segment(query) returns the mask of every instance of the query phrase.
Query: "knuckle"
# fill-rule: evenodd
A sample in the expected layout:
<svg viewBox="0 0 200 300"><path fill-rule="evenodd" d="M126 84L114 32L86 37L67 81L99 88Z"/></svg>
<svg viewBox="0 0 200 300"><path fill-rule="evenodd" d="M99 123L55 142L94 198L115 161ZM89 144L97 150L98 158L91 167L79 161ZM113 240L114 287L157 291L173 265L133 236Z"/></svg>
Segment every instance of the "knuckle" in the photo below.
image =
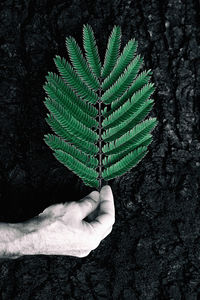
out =
<svg viewBox="0 0 200 300"><path fill-rule="evenodd" d="M91 197L98 197L99 196L99 192L97 191L93 191L88 195Z"/></svg>
<svg viewBox="0 0 200 300"><path fill-rule="evenodd" d="M73 212L71 211L76 211L77 212L79 207L77 203L73 201L74 202L70 202L66 204L68 205L66 206L68 211Z"/></svg>
<svg viewBox="0 0 200 300"><path fill-rule="evenodd" d="M84 200L79 203L77 203L78 206L81 211L83 208L83 207L88 209L89 210L93 210L95 206L95 203L93 199L89 198L85 198Z"/></svg>
<svg viewBox="0 0 200 300"><path fill-rule="evenodd" d="M54 204L46 208L40 215L50 215L55 216L61 214L62 210L63 212L64 204L62 203L57 203L59 204Z"/></svg>
<svg viewBox="0 0 200 300"><path fill-rule="evenodd" d="M74 218L75 215L77 218L81 217L81 211L79 206L76 202L72 201L74 202L68 202L66 205L65 217L71 218L72 217Z"/></svg>
<svg viewBox="0 0 200 300"><path fill-rule="evenodd" d="M85 203L88 207L92 209L94 205L94 201L92 199L88 198L85 200Z"/></svg>
<svg viewBox="0 0 200 300"><path fill-rule="evenodd" d="M75 208L77 205L77 203L73 201L69 202L67 202L66 205L68 208Z"/></svg>

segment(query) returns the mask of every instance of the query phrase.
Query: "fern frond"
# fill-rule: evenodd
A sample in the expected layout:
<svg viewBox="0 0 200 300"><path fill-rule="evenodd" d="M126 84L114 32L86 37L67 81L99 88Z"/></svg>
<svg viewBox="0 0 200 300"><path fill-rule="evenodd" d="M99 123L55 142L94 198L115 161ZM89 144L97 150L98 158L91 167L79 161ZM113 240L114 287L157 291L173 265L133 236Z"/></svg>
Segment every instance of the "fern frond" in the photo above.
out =
<svg viewBox="0 0 200 300"><path fill-rule="evenodd" d="M76 73L72 67L65 59L60 57L61 56L56 55L56 56L54 59L54 61L60 73L63 78L71 87L73 89L77 92L78 95L87 101L94 104L98 99L98 97L96 93L90 89L89 88L81 79L82 78L78 77Z"/></svg>
<svg viewBox="0 0 200 300"><path fill-rule="evenodd" d="M51 99L56 101L58 103L63 106L63 109L67 110L70 114L80 122L84 124L85 126L89 128L94 127L96 128L98 126L98 122L93 118L92 118L87 114L80 109L79 106L72 101L71 100L68 96L67 94L63 94L61 90L55 87L51 82L48 82L43 86L47 94ZM79 102L81 101L80 99Z"/></svg>
<svg viewBox="0 0 200 300"><path fill-rule="evenodd" d="M98 181L96 178L98 177L98 173L92 168L90 168L86 166L74 157L73 157L70 155L61 150L55 150L55 152L53 153L57 160L63 164L68 168L71 170L84 180L95 183L95 187L98 187Z"/></svg>
<svg viewBox="0 0 200 300"><path fill-rule="evenodd" d="M143 146L141 147L140 147L128 154L119 161L107 168L103 171L102 176L105 180L109 180L118 176L120 176L122 175L137 165L147 153L147 147Z"/></svg>
<svg viewBox="0 0 200 300"><path fill-rule="evenodd" d="M114 83L133 59L137 48L137 42L133 39L131 40L130 40L124 48L123 51L117 60L115 66L111 72L102 83L102 89L105 91Z"/></svg>
<svg viewBox="0 0 200 300"><path fill-rule="evenodd" d="M71 36L67 37L65 41L70 63L56 54L54 60L60 76L51 72L46 77L47 81L43 87L47 94L44 104L49 111L46 121L55 134L48 134L44 136L44 141L54 152L56 159L79 176L85 185L101 189L102 179L109 180L122 175L137 165L148 152L147 148L152 141L152 131L158 123L157 118L151 118L144 120L151 110L154 104L154 100L150 98L155 89L154 84L150 82L151 70L140 72L144 60L140 55L136 55L137 43L134 38L128 41L120 54L121 36L121 30L120 26L115 25L109 36L103 66L101 63L96 42L92 28L88 24L83 26L83 47L85 51L84 55L76 40Z"/></svg>
<svg viewBox="0 0 200 300"><path fill-rule="evenodd" d="M74 144L76 147L87 154L96 155L98 151L98 147L93 143L88 142L86 143L84 139L76 136L72 133L69 131L64 129L61 125L52 115L48 114L47 113L47 117L45 119L47 123L55 133L63 139Z"/></svg>
<svg viewBox="0 0 200 300"><path fill-rule="evenodd" d="M69 154L73 157L77 157L75 158L84 164L88 167L95 168L97 168L98 164L98 160L94 157L90 155L85 154L85 152L81 151L74 146L63 140L63 139L51 134L46 134L48 135L44 135L44 140L47 145L53 150L57 150L59 149Z"/></svg>
<svg viewBox="0 0 200 300"><path fill-rule="evenodd" d="M116 154L125 150L131 145L133 145L139 141L154 128L157 124L157 122L156 118L150 118L136 125L133 129L126 133L124 135L117 139L113 142L107 143L102 149L102 150L106 155L115 154Z"/></svg>
<svg viewBox="0 0 200 300"><path fill-rule="evenodd" d="M151 70L147 70L149 71L144 71L139 74L128 89L125 92L122 96L111 103L111 108L109 111L105 110L104 109L103 115L104 117L108 117L109 116L116 110L125 103L125 101L132 97L134 93L140 89L146 84L149 82L151 75Z"/></svg>
<svg viewBox="0 0 200 300"><path fill-rule="evenodd" d="M83 183L88 186L96 188L100 187L99 186L98 180L95 178L91 180L87 179L84 179L82 178Z"/></svg>
<svg viewBox="0 0 200 300"><path fill-rule="evenodd" d="M116 154L106 156L103 160L103 164L106 168L112 165L120 160L124 157L129 153L135 149L140 146L149 146L151 143L153 139L152 138L152 134L148 134L143 138L137 142L132 144L125 150Z"/></svg>
<svg viewBox="0 0 200 300"><path fill-rule="evenodd" d="M101 70L101 76L102 78L106 78L112 70L116 63L119 53L121 41L121 29L120 27L115 25L109 37L103 66Z"/></svg>
<svg viewBox="0 0 200 300"><path fill-rule="evenodd" d="M85 51L86 58L88 62L90 68L97 78L99 78L101 74L101 64L99 55L95 39L93 31L90 25L89 26L88 24L83 26L83 44Z"/></svg>
<svg viewBox="0 0 200 300"><path fill-rule="evenodd" d="M105 104L109 104L113 101L115 101L118 97L122 96L122 95L131 84L132 83L140 68L143 61L143 59L139 56L141 55L137 55L131 62L122 74L118 79L103 95L101 99Z"/></svg>
<svg viewBox="0 0 200 300"><path fill-rule="evenodd" d="M77 73L80 77L88 86L96 91L99 89L100 85L99 81L97 79L93 74L89 68L85 59L83 56L79 46L78 45L76 41L73 37L69 37L67 38L66 39L66 45L71 62L73 66Z"/></svg>
<svg viewBox="0 0 200 300"><path fill-rule="evenodd" d="M63 94L68 96L72 102L80 108L83 112L91 117L96 117L98 112L98 111L91 103L87 102L86 102L77 96L75 92L73 91L71 87L66 84L61 77L56 74L52 72L48 72L48 75L46 76L46 80L50 83Z"/></svg>
<svg viewBox="0 0 200 300"><path fill-rule="evenodd" d="M153 99L149 99L138 109L132 114L134 115L130 115L128 119L118 125L107 130L103 133L102 137L104 141L109 142L114 140L120 137L125 133L130 130L135 126L148 115L152 108L154 104L154 100Z"/></svg>
<svg viewBox="0 0 200 300"><path fill-rule="evenodd" d="M90 129L89 128L85 126L77 120L65 110L58 103L53 100L49 98L45 97L46 101L43 101L45 105L54 116L64 129L68 130L70 133L75 135L83 139L87 142L93 142L97 141L98 137L98 135Z"/></svg>
<svg viewBox="0 0 200 300"><path fill-rule="evenodd" d="M102 126L106 129L116 126L128 119L150 96L154 91L155 90L154 86L151 82L150 84L145 85L142 89L135 93L130 100L130 101L125 102L119 109L115 111L108 117L103 121Z"/></svg>

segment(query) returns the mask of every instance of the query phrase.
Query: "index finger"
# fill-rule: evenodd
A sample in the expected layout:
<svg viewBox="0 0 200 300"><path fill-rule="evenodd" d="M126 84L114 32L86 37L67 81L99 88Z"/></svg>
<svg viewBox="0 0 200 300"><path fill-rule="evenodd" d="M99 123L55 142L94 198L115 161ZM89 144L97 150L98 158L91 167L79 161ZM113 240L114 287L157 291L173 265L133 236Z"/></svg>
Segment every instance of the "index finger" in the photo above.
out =
<svg viewBox="0 0 200 300"><path fill-rule="evenodd" d="M100 194L99 215L96 217L94 221L90 222L90 225L92 225L93 229L99 233L101 233L105 232L105 230L114 224L115 220L115 212L114 201L112 191L110 186L108 185L106 185L101 189Z"/></svg>

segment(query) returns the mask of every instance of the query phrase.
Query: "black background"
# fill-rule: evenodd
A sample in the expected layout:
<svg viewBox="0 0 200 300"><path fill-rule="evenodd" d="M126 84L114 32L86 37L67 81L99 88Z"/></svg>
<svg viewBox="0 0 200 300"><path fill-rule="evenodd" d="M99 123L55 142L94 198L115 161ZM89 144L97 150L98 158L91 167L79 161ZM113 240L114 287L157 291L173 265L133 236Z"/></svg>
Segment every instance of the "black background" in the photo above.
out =
<svg viewBox="0 0 200 300"><path fill-rule="evenodd" d="M109 182L113 190L116 212L116 221L111 234L86 258L54 256L28 256L13 260L2 260L0 267L0 299L8 300L25 299L145 299L179 299L194 300L200 298L200 199L199 195L200 153L199 85L199 4L197 0L143 1L139 0L131 1L80 1L14 0L1 2L0 15L0 74L1 78L0 97L0 222L18 222L34 217L50 204L80 199L93 190L83 184L81 180L56 160L43 140L43 135L51 131L45 120L47 110L43 103L45 96L43 85L48 71L58 72L52 59L57 55L68 58L65 43L65 36L73 36L82 48L82 24L90 24L94 31L102 62L109 35L114 25L120 25L122 30L122 48L133 36L139 42L138 51L144 58L145 64L144 69L153 69L152 81L157 85L154 95L155 104L149 116L157 117L159 124L153 132L154 139L145 158L137 166L124 175Z"/></svg>

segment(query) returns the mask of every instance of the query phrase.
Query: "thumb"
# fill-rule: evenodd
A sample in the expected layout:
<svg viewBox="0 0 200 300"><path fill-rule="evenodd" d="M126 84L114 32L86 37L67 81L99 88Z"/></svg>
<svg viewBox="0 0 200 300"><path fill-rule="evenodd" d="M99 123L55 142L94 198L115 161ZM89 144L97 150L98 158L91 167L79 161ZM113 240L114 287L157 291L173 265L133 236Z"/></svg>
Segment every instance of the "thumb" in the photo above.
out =
<svg viewBox="0 0 200 300"><path fill-rule="evenodd" d="M97 191L93 191L88 195L78 202L80 208L81 214L81 218L82 220L88 216L90 214L95 211L99 204L99 192Z"/></svg>

